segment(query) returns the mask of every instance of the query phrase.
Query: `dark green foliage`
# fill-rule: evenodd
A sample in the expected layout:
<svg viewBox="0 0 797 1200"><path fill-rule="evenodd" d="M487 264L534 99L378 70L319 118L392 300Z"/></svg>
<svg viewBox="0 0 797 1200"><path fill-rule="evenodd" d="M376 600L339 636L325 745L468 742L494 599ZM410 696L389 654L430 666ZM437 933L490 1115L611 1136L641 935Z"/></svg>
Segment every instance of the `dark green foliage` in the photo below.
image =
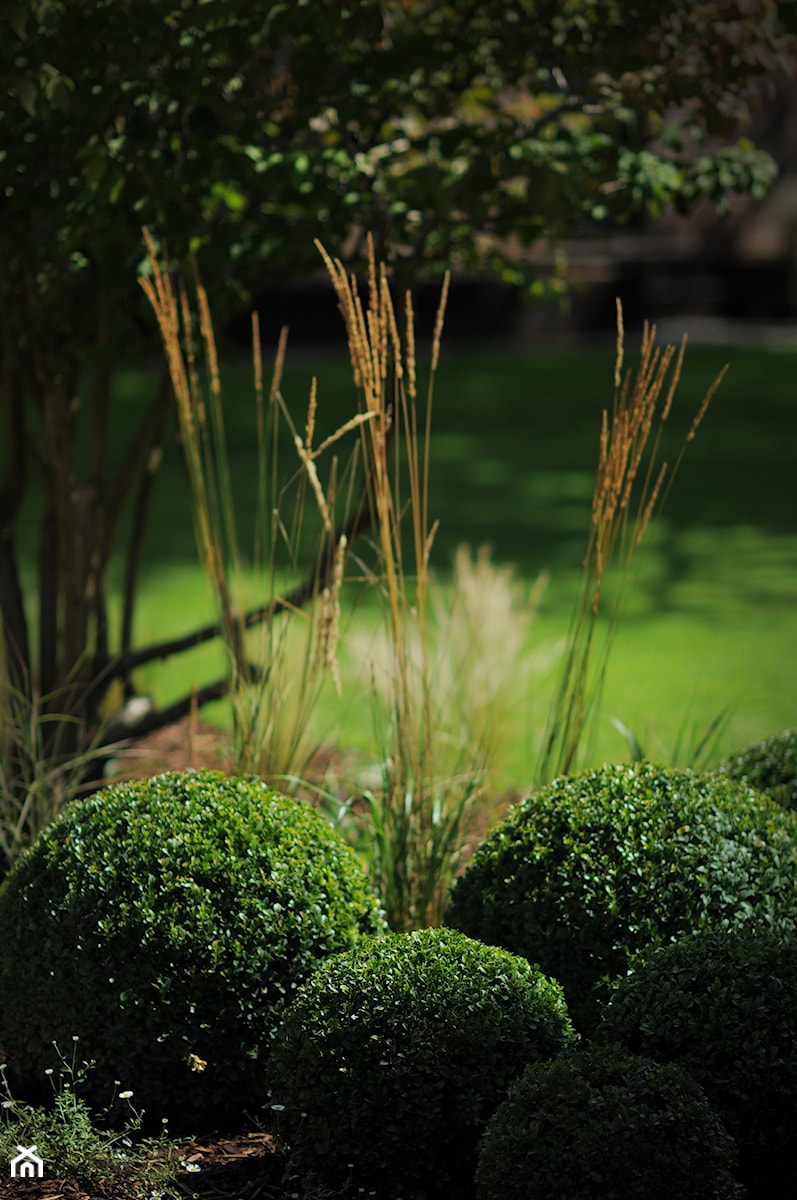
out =
<svg viewBox="0 0 797 1200"><path fill-rule="evenodd" d="M630 956L651 943L666 942L707 925L730 927L756 920L760 924L790 923L797 915L797 819L744 784L643 764L605 766L573 778L562 778L516 806L486 840L454 889L447 923L472 936L538 962L545 973L561 981L573 1021L583 1029L594 1028L609 981L625 973Z"/></svg>
<svg viewBox="0 0 797 1200"><path fill-rule="evenodd" d="M730 1173L735 1155L734 1144L700 1088L685 1072L611 1049L591 1048L562 1056L554 1062L530 1065L490 1120L482 1141L476 1179L478 1200L672 1200L734 1200L744 1194Z"/></svg>
<svg viewBox="0 0 797 1200"><path fill-rule="evenodd" d="M783 808L797 810L797 730L787 730L749 746L740 752L723 760L716 769L718 774L737 780L742 780L768 795Z"/></svg>
<svg viewBox="0 0 797 1200"><path fill-rule="evenodd" d="M741 1174L751 1200L779 1194L776 1184L794 1176L797 1163L797 935L750 929L731 933L707 931L653 953L618 985L599 1030L601 1040L618 1040L631 1051L659 1060L681 1064L700 1083L739 1146Z"/></svg>
<svg viewBox="0 0 797 1200"><path fill-rule="evenodd" d="M527 962L496 948L483 946L450 929L433 929L373 939L323 965L299 992L276 1044L270 1067L274 1103L284 1104L283 1127L297 1170L330 1186L375 1189L381 1199L429 1200L433 1197L464 1199L472 1193L478 1140L489 1116L524 1063L555 1055L575 1038L559 987Z"/></svg>
<svg viewBox="0 0 797 1200"><path fill-rule="evenodd" d="M322 959L355 945L361 934L379 932L384 924L356 857L318 814L306 806L278 795L257 779L237 779L205 771L168 774L111 788L72 805L21 860L0 891L0 1038L16 1095L34 1100L47 1082L44 1069L58 1066L52 1040L63 1050L79 1035L81 1057L97 1060L87 1079L85 1096L93 1106L105 1107L122 1085L153 1120L168 1114L173 1127L237 1114L263 1101L263 1066L279 1021L296 988ZM205 1070L191 1070L190 1054L207 1063Z"/></svg>

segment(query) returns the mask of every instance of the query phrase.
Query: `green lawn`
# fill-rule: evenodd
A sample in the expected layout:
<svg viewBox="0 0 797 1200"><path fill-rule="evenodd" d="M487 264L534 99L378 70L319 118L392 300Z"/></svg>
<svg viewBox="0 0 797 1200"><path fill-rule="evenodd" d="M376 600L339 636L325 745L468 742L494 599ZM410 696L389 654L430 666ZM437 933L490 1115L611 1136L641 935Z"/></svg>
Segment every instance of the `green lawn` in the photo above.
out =
<svg viewBox="0 0 797 1200"><path fill-rule="evenodd" d="M688 756L689 747L728 705L732 709L716 746L719 754L797 723L797 350L722 349L689 348L664 457L674 457L707 386L726 360L731 369L687 454L661 514L649 529L613 655L591 761L625 756L625 742L609 719L616 718L633 730L647 754L667 761ZM517 700L509 721L502 785L521 787L528 780L555 678L556 649L567 630L587 530L602 408L612 400L613 349L561 353L447 354L444 349L437 379L433 423L430 510L440 523L432 560L444 577L457 544L491 545L494 562L515 564L521 578L530 582L544 569L550 575L526 657L517 666ZM198 568L187 487L174 444L162 462L148 535L136 628L139 645L179 634L212 617L212 601ZM251 546L257 477L250 370L237 364L224 373L224 398L241 545ZM312 374L318 377L319 414L316 442L353 411L355 397L347 363L340 355L309 363L289 352L282 393L301 428ZM223 662L219 648L206 648L140 671L138 685L164 703L222 672ZM319 735L357 746L367 744L370 718L362 685L344 679L343 701L325 704ZM154 384L150 373L129 370L119 378L114 436L118 456ZM20 542L35 549L33 505ZM374 621L366 606L346 629L365 628ZM294 452L287 441L280 452L282 465L295 470ZM228 718L222 705L207 714L221 722ZM260 599L260 583L250 580L250 596Z"/></svg>
<svg viewBox="0 0 797 1200"><path fill-rule="evenodd" d="M627 747L609 718L616 717L633 730L650 757L684 760L690 746L728 705L732 710L716 747L719 754L797 723L797 394L797 350L774 350L689 348L664 457L674 458L705 389L726 360L731 369L691 446L661 515L651 527L613 654L592 761L624 757ZM612 402L613 350L448 355L444 348L435 393L429 509L440 521L433 560L444 575L457 545L490 543L496 563L513 563L528 581L544 569L551 573L532 636L532 651L543 651L544 666L518 665L519 699L511 721L502 784L521 787L528 780L555 674L553 654L566 631L585 542L602 407ZM139 643L184 632L212 615L212 603L197 565L187 488L174 448L167 455L159 478L136 625ZM228 437L242 546L250 546L257 484L253 411L247 366L231 366L224 374ZM319 439L351 413L355 400L347 363L341 358L304 364L289 352L282 393L301 423L312 373L319 377ZM163 702L216 675L223 664L218 650L208 649L141 671L140 685ZM368 741L369 716L363 684L344 679L344 700L324 704L321 735L358 746ZM120 447L154 381L143 372L129 371L118 380L117 436ZM374 622L368 605L347 628ZM216 706L209 715L224 721L224 706ZM288 443L281 460L293 466Z"/></svg>

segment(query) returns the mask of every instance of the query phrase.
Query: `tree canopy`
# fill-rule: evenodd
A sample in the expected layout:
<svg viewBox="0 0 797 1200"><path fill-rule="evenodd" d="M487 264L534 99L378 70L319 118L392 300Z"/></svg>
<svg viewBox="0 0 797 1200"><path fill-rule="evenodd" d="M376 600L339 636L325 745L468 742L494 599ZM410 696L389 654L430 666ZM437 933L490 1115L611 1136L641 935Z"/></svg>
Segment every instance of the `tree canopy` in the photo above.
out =
<svg viewBox="0 0 797 1200"><path fill-rule="evenodd" d="M201 247L203 270L245 284L318 266L313 239L319 235L335 253L355 249L358 231L372 231L379 251L425 265L505 265L505 239L557 238L592 221L627 219L645 207L658 214L671 200L687 207L706 195L721 205L733 191L761 192L773 176L773 163L744 138L745 123L763 78L786 68L794 50L773 0L670 1L586 0L361 0L331 4L242 0L16 0L5 15L2 236L7 284L36 281L36 304L78 288L85 305L93 295L132 287L144 223L166 240L176 260Z"/></svg>

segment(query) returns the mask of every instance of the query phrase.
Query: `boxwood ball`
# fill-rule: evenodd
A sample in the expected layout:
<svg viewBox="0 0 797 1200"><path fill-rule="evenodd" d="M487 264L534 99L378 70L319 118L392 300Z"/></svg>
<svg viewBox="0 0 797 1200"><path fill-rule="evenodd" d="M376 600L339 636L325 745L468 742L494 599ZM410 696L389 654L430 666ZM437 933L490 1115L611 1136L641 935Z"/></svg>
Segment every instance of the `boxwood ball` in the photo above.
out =
<svg viewBox="0 0 797 1200"><path fill-rule="evenodd" d="M20 860L0 890L0 1042L16 1097L35 1100L52 1093L44 1071L60 1066L55 1047L70 1057L77 1036L80 1060L94 1061L81 1093L94 1108L104 1109L120 1090L133 1091L133 1103L155 1121L168 1116L173 1129L199 1127L255 1110L264 1100L264 1065L278 1025L296 990L319 962L384 929L383 918L356 856L319 814L305 804L281 796L260 781L203 771L174 773L112 787L71 805Z"/></svg>

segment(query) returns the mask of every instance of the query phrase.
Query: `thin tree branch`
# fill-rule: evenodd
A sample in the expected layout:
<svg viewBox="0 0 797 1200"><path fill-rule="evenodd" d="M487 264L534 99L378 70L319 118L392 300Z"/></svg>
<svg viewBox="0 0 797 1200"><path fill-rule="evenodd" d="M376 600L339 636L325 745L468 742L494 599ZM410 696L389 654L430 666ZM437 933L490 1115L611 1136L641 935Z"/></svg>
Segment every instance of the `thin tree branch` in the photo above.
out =
<svg viewBox="0 0 797 1200"><path fill-rule="evenodd" d="M214 701L224 698L229 693L230 681L227 676L193 691L186 696L163 709L152 710L122 731L116 722L110 723L107 733L109 744L118 740L120 735L130 739L136 739L157 731L180 720L194 709L198 709ZM106 745L104 734L101 742Z"/></svg>
<svg viewBox="0 0 797 1200"><path fill-rule="evenodd" d="M319 568L310 573L303 582L285 596L247 611L242 620L243 629L250 629L283 612L289 612L303 607L317 591L327 585L331 577L334 561L334 551L342 535L350 543L370 526L370 515L364 494L358 509L344 524L340 531L331 533L327 539ZM188 634L149 646L137 651L124 651L109 663L107 669L110 679L122 677L144 665L188 650L221 636L224 629L219 622L213 622Z"/></svg>

